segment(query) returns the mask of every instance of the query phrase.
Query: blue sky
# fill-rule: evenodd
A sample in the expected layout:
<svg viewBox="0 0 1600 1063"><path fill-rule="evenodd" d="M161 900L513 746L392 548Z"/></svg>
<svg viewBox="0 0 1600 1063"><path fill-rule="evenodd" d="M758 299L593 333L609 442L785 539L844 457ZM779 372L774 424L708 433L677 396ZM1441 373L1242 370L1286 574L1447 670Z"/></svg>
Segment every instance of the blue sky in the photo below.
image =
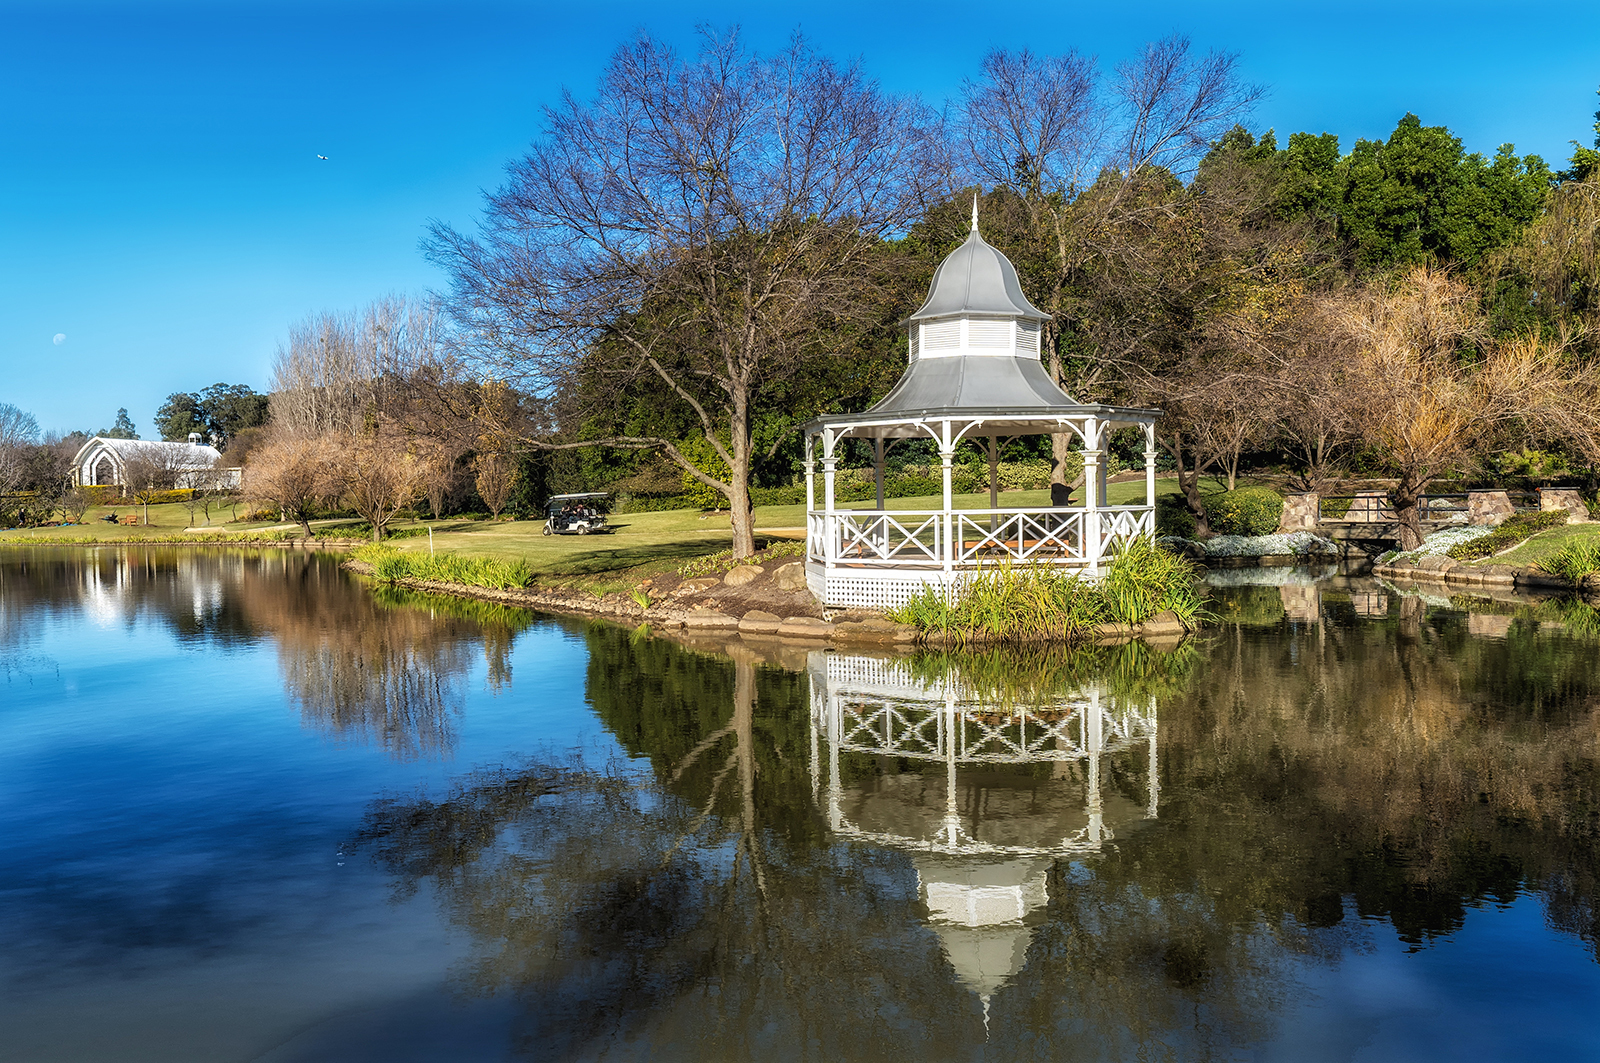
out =
<svg viewBox="0 0 1600 1063"><path fill-rule="evenodd" d="M759 48L778 43L797 27L834 56L856 56L888 87L940 102L954 95L991 45L1093 52L1107 69L1151 38L1186 31L1198 45L1240 51L1246 76L1269 87L1256 126L1338 133L1346 149L1357 137L1384 138L1408 109L1464 138L1469 149L1490 153L1502 142L1564 162L1573 138L1589 139L1600 76L1600 7L1433 3L869 4L390 2L0 2L0 399L33 411L45 429L106 428L123 405L148 437L154 411L168 393L226 381L266 389L272 351L290 322L316 310L350 308L387 291L421 293L441 282L417 249L429 218L470 226L483 191L540 129L540 108L566 86L587 95L610 51L637 29L692 47L695 24L738 25Z"/></svg>

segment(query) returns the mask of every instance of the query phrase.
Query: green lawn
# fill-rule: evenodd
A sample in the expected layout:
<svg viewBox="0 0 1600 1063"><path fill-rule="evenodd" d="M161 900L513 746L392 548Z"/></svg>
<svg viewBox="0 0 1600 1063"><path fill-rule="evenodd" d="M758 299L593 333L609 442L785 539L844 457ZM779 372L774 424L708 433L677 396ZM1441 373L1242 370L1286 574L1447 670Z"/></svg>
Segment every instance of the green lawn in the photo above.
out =
<svg viewBox="0 0 1600 1063"><path fill-rule="evenodd" d="M1583 523L1551 528L1537 533L1510 551L1497 557L1485 558L1472 563L1477 566L1504 565L1516 567L1529 567L1539 560L1557 551L1569 542L1600 537L1600 523Z"/></svg>
<svg viewBox="0 0 1600 1063"><path fill-rule="evenodd" d="M627 570L636 578L676 566L688 558L726 549L731 545L728 514L680 510L663 512L613 515L614 533L586 536L543 536L540 520L505 521L447 519L425 522L397 521L395 528L433 527L432 547L436 552L528 561L538 576L559 581L591 581L606 574ZM172 504L149 507L149 526L114 526L95 519L112 509L120 515L144 512L137 506L100 507L87 513L85 525L0 532L0 542L55 541L137 541L154 537L192 537L188 507ZM759 507L754 514L759 538L793 538L803 533L804 506ZM1108 485L1108 499L1113 505L1144 501L1144 482L1140 480ZM228 511L213 511L212 523L216 531L234 533L284 527L276 522L227 523ZM1002 492L1001 507L1047 506L1048 491ZM888 499L888 508L896 510L938 509L942 500L937 496ZM431 545L427 535L393 541L401 551L428 551ZM988 494L956 495L959 507L987 508ZM1176 490L1176 482L1158 479L1157 493ZM318 528L354 523L348 520L312 522ZM872 502L860 502L840 508L871 508Z"/></svg>
<svg viewBox="0 0 1600 1063"><path fill-rule="evenodd" d="M157 536L182 536L191 525L191 514L188 506L179 503L148 506L148 523L131 526L109 524L100 519L113 512L120 518L134 516L144 521L145 507L133 505L94 507L86 512L83 523L74 526L0 530L0 542L55 540L75 541L84 540L106 541L135 540ZM267 521L228 523L232 512L229 508L212 506L209 526L220 532L241 532L276 526L279 522ZM192 518L198 526L207 526L207 516L197 509ZM250 507L243 504L236 508L240 514L248 512Z"/></svg>

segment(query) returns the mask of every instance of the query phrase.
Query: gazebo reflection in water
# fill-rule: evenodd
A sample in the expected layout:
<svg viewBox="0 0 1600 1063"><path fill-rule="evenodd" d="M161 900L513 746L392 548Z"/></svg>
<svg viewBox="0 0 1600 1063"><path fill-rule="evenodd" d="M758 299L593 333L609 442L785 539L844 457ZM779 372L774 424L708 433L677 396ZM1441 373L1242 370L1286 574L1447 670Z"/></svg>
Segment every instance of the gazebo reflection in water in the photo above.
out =
<svg viewBox="0 0 1600 1063"><path fill-rule="evenodd" d="M1047 900L1047 875L1055 860L1089 855L1158 814L1157 725L1155 699L1136 705L1113 699L1095 684L1000 706L967 683L954 667L929 677L907 661L817 651L811 655L810 770L814 795L835 835L908 853L917 870L920 894L957 977L987 1005L992 994L1023 967L1033 927ZM1122 786L1107 785L1103 776L1115 757ZM1142 793L1130 795L1125 782L1143 775Z"/></svg>

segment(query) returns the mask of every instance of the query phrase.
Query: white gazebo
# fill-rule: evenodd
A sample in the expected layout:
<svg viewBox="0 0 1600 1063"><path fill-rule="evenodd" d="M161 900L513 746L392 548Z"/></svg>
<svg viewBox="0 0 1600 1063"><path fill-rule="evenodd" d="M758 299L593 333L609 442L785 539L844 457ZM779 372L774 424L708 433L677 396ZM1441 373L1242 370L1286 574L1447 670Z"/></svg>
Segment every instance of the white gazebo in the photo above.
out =
<svg viewBox="0 0 1600 1063"><path fill-rule="evenodd" d="M938 267L926 302L909 320L909 366L888 396L864 413L823 416L804 425L807 522L807 572L809 587L825 606L899 606L925 585L952 587L983 567L1009 562L1057 565L1095 578L1115 540L1154 533L1155 426L1160 411L1078 403L1052 380L1040 361L1040 335L1047 316L1025 298L1012 263L979 236L975 206L969 238ZM1000 443L1016 436L1071 433L1082 443L1085 482L1081 502L1019 509L1000 509L996 471ZM897 439L932 438L937 444L942 469L943 507L936 510L887 510L884 499L885 450ZM1110 431L1127 426L1140 426L1144 433L1146 497L1142 505L1111 506L1106 503L1104 450ZM841 441L851 438L872 440L877 486L875 509L839 509L835 501L835 477ZM956 510L952 497L952 465L958 445L967 438L985 442L990 471L989 508ZM822 506L816 506L816 464L822 465Z"/></svg>

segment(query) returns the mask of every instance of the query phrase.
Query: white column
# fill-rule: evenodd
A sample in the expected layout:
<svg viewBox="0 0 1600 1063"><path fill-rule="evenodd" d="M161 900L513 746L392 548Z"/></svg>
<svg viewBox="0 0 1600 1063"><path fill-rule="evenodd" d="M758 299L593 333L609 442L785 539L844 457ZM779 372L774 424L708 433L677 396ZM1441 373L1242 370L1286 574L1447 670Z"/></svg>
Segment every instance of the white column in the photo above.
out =
<svg viewBox="0 0 1600 1063"><path fill-rule="evenodd" d="M830 567L837 557L839 536L835 506L835 476L837 460L834 451L836 441L832 431L824 430L822 438L823 443L824 497L825 544L825 558Z"/></svg>
<svg viewBox="0 0 1600 1063"><path fill-rule="evenodd" d="M951 437L951 425L949 421L943 421L940 441L943 511L942 522L944 542L944 562L947 590L951 584L955 560L958 550L953 538L952 500L952 478L953 444Z"/></svg>
<svg viewBox="0 0 1600 1063"><path fill-rule="evenodd" d="M1146 505L1151 511L1151 533L1155 533L1154 515L1155 499L1156 462L1158 454L1156 447L1154 424L1144 426L1146 441L1145 453Z"/></svg>
<svg viewBox="0 0 1600 1063"><path fill-rule="evenodd" d="M1084 477L1085 497L1083 523L1083 551L1088 575L1094 577L1099 575L1102 540L1100 507L1102 503L1100 471L1101 451L1101 426L1097 420L1091 419L1085 424Z"/></svg>

